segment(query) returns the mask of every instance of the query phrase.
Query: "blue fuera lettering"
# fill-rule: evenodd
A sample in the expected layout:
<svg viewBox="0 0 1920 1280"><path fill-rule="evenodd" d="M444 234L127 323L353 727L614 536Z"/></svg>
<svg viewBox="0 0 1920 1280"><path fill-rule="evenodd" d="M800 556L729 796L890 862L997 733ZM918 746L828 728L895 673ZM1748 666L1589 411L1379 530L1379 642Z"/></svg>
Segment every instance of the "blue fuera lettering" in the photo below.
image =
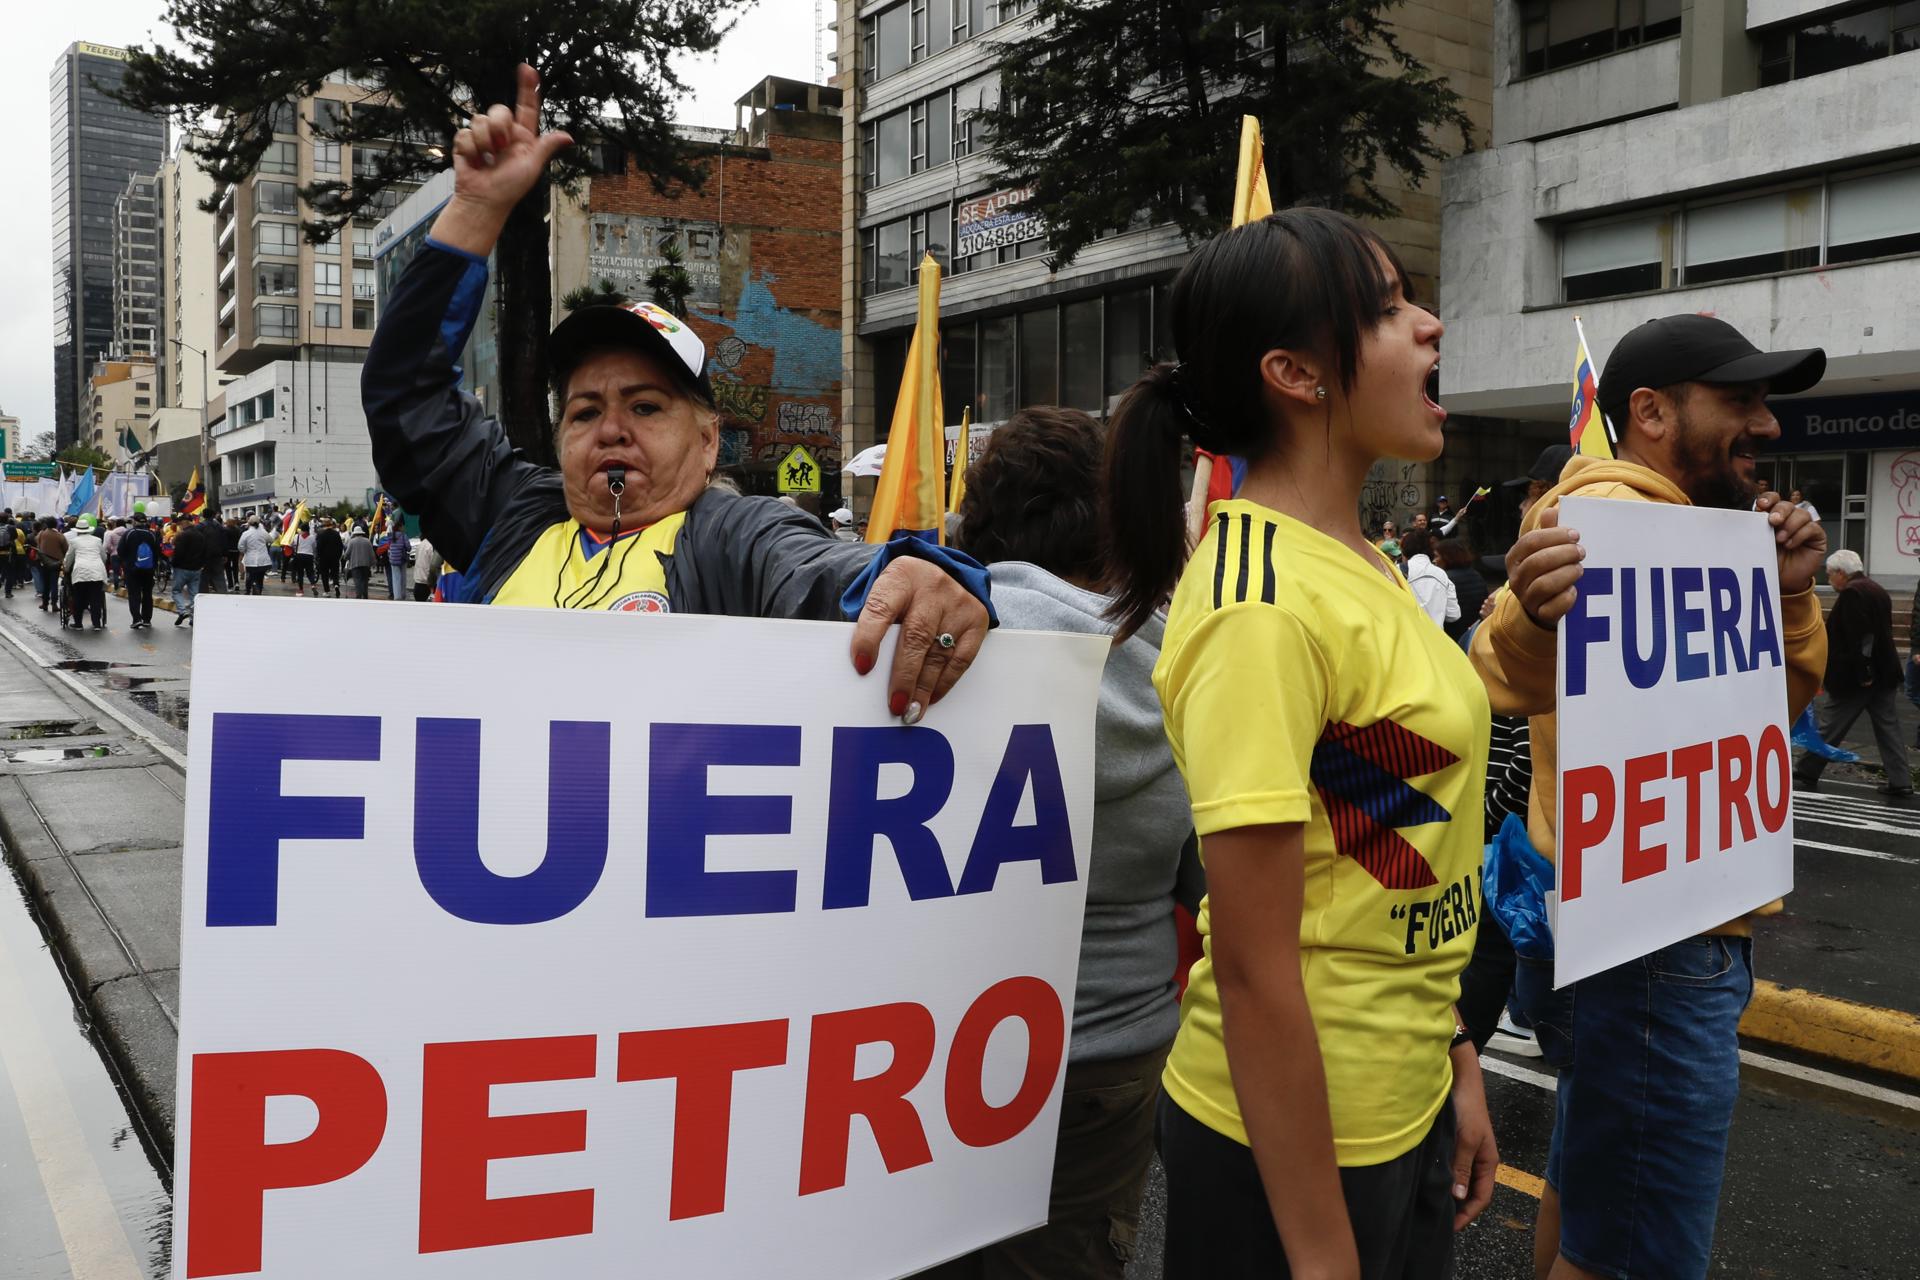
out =
<svg viewBox="0 0 1920 1280"><path fill-rule="evenodd" d="M1667 643L1667 626L1664 570L1656 567L1649 570L1649 588L1646 601L1652 609L1651 651L1643 656L1639 649L1639 617L1641 597L1636 590L1636 570L1631 568L1620 569L1624 668L1629 680L1636 688L1645 689L1657 685L1664 669Z"/></svg>
<svg viewBox="0 0 1920 1280"><path fill-rule="evenodd" d="M1750 630L1749 669L1758 669L1762 653L1770 655L1774 666L1784 666L1777 623L1772 610L1768 590L1767 570L1757 565L1752 571L1752 598Z"/></svg>
<svg viewBox="0 0 1920 1280"><path fill-rule="evenodd" d="M1749 665L1739 630L1741 606L1739 580L1736 571L1723 565L1707 569L1707 586L1716 675L1725 675L1730 669L1740 673L1749 670Z"/></svg>
<svg viewBox="0 0 1920 1280"><path fill-rule="evenodd" d="M421 882L433 900L452 915L480 924L522 925L562 918L583 902L599 882L608 855L610 724L603 722L554 721L550 724L546 855L538 866L519 876L500 876L487 867L480 853L480 758L482 723L477 719L419 718L416 727L414 854Z"/></svg>
<svg viewBox="0 0 1920 1280"><path fill-rule="evenodd" d="M1711 674L1709 658L1705 652L1696 652L1689 648L1689 639L1705 630L1706 616L1703 608L1688 603L1689 598L1704 591L1704 575L1700 567L1674 567L1671 574L1673 601L1674 635L1674 661L1676 680L1689 681L1706 678Z"/></svg>
<svg viewBox="0 0 1920 1280"><path fill-rule="evenodd" d="M1000 867L1011 862L1032 860L1040 863L1042 883L1072 882L1077 875L1063 785L1049 724L1014 725L1003 759L990 790L957 892L964 895L992 891ZM1026 827L1013 824L1030 780L1034 799L1034 822Z"/></svg>
<svg viewBox="0 0 1920 1280"><path fill-rule="evenodd" d="M929 727L836 728L834 729L824 876L823 909L867 906L869 902L875 839L888 839L912 900L952 896L953 888L939 841L928 825L949 799L954 776L954 756L947 738ZM904 764L912 770L912 784L903 795L882 801L877 794L883 764Z"/></svg>
<svg viewBox="0 0 1920 1280"><path fill-rule="evenodd" d="M213 716L212 776L210 782L206 923L208 927L274 925L277 921L279 846L284 840L360 840L364 833L364 798L281 794L281 764L287 760L377 761L380 753L380 718L363 716L220 713Z"/></svg>
<svg viewBox="0 0 1920 1280"><path fill-rule="evenodd" d="M1603 567L1589 567L1581 574L1573 606L1562 621L1562 632L1565 649L1565 692L1568 697L1582 696L1587 692L1588 647L1611 639L1611 619L1605 615L1590 613L1589 602L1593 597L1612 595L1614 587L1614 570Z"/></svg>
<svg viewBox="0 0 1920 1280"><path fill-rule="evenodd" d="M650 736L646 913L650 918L791 912L795 909L797 874L794 870L709 871L705 863L707 837L717 835L754 834L781 835L791 832L791 796L710 795L707 774L710 766L797 766L801 755L800 726L655 723Z"/></svg>

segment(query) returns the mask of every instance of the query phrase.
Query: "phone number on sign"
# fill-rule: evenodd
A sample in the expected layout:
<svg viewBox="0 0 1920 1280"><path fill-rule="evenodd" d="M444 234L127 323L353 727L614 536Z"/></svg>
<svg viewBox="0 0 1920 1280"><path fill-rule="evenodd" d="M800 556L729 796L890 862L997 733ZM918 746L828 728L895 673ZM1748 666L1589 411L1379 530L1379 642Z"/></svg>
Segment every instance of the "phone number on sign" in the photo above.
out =
<svg viewBox="0 0 1920 1280"><path fill-rule="evenodd" d="M1027 218L997 227L967 233L959 237L956 256L962 257L1044 237L1044 228L1038 219Z"/></svg>

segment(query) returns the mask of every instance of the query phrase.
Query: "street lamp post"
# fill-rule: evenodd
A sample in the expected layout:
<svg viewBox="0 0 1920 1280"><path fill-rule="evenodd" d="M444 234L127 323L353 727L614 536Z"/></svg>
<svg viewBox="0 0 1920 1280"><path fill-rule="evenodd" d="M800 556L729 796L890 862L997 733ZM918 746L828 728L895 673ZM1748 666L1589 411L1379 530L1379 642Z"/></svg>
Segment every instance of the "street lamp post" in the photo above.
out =
<svg viewBox="0 0 1920 1280"><path fill-rule="evenodd" d="M210 394L208 357L207 352L177 338L168 337L168 342L199 355L202 362L202 422L198 435L198 473L204 486L212 487L209 456ZM218 504L217 497L210 507L217 508Z"/></svg>

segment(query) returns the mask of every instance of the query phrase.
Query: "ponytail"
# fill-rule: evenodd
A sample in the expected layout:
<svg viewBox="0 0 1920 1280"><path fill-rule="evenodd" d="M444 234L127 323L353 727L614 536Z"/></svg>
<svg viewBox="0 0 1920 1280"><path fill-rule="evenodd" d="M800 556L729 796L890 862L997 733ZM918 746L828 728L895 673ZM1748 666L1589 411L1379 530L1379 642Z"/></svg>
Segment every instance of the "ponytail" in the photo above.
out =
<svg viewBox="0 0 1920 1280"><path fill-rule="evenodd" d="M1177 580L1186 559L1185 511L1179 486L1182 441L1189 412L1181 402L1175 365L1156 364L1122 397L1109 426L1102 483L1101 512L1106 553L1105 588L1114 598L1106 616L1118 626L1120 636L1131 635L1161 607Z"/></svg>

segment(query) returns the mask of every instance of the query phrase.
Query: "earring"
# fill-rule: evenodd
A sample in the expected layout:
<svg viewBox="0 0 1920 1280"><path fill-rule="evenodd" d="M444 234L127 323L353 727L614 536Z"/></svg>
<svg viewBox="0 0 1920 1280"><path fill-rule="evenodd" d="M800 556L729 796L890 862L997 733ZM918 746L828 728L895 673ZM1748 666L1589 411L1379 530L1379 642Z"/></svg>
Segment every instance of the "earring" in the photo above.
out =
<svg viewBox="0 0 1920 1280"><path fill-rule="evenodd" d="M1316 400L1325 401L1328 395L1327 389L1324 385L1316 386L1315 395Z"/></svg>

